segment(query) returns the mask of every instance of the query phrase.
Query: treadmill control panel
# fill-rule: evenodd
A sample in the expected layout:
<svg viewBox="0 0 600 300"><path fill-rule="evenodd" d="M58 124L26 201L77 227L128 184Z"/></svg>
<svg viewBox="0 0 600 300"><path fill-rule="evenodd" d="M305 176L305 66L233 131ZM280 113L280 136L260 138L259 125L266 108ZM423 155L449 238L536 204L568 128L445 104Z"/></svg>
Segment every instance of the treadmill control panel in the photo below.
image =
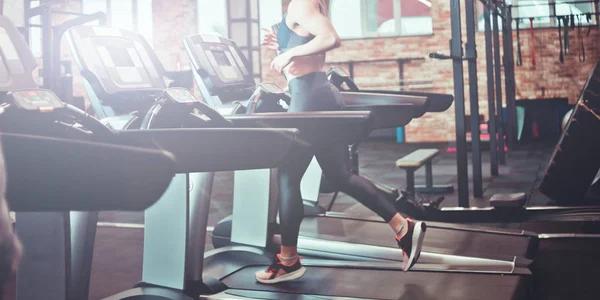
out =
<svg viewBox="0 0 600 300"><path fill-rule="evenodd" d="M163 93L165 97L172 101L176 103L183 104L192 104L200 101L187 89L183 88L169 88L167 89L166 89L164 93Z"/></svg>
<svg viewBox="0 0 600 300"><path fill-rule="evenodd" d="M40 90L26 90L14 92L10 93L10 97L16 106L22 109L30 111L51 111L55 109L63 108L64 104L60 100L52 91L46 90L38 89Z"/></svg>
<svg viewBox="0 0 600 300"><path fill-rule="evenodd" d="M270 94L284 94L284 92L281 88L276 85L272 83L261 83L258 87Z"/></svg>

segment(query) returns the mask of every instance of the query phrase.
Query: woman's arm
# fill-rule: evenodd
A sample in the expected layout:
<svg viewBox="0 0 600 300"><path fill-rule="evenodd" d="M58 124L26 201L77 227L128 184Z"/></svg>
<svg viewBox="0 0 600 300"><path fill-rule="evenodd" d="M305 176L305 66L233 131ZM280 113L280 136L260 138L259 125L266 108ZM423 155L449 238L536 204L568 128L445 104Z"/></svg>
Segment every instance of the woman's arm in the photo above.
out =
<svg viewBox="0 0 600 300"><path fill-rule="evenodd" d="M340 46L340 38L327 17L321 14L318 4L311 0L297 0L290 3L287 16L288 20L295 23L316 37L309 42L291 49L286 52L291 57L307 56L322 53L334 49Z"/></svg>

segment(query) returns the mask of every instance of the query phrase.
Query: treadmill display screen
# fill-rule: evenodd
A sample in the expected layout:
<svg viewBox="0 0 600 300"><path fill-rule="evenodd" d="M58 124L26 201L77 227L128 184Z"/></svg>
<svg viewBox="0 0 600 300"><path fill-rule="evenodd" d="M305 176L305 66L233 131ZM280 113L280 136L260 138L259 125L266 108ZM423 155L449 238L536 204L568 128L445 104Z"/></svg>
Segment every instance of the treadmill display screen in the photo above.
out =
<svg viewBox="0 0 600 300"><path fill-rule="evenodd" d="M189 104L193 103L198 102L198 99L188 90L184 88L170 88L165 91L165 93L169 99L177 103L185 104Z"/></svg>
<svg viewBox="0 0 600 300"><path fill-rule="evenodd" d="M113 47L106 47L107 51L109 54L111 59L115 66L116 67L130 67L134 66L134 64L131 58L127 48Z"/></svg>
<svg viewBox="0 0 600 300"><path fill-rule="evenodd" d="M231 66L231 64L224 51L212 51L213 56L219 66Z"/></svg>
<svg viewBox="0 0 600 300"><path fill-rule="evenodd" d="M30 110L40 110L42 111L47 109L62 108L63 105L56 95L49 91L45 90L29 90L27 91L21 91L13 93L12 96L17 106L23 109Z"/></svg>

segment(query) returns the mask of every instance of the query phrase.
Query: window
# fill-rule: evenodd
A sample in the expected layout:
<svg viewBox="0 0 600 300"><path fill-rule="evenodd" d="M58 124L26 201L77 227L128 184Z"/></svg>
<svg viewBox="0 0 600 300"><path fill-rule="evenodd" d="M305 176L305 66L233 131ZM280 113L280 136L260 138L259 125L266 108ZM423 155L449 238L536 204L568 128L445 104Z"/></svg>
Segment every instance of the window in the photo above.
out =
<svg viewBox="0 0 600 300"><path fill-rule="evenodd" d="M34 56L34 57L38 58L42 56L42 28L38 27L29 27L29 46ZM34 25L41 25L41 19L39 15L30 18L29 24ZM40 5L40 1L34 1L36 0L30 2L30 8L36 7Z"/></svg>
<svg viewBox="0 0 600 300"><path fill-rule="evenodd" d="M330 17L333 25L342 39L391 36L399 36L422 35L432 34L433 29L430 9L432 3L428 0L330 0Z"/></svg>
<svg viewBox="0 0 600 300"><path fill-rule="evenodd" d="M106 13L108 25L133 31L143 35L151 46L153 43L153 21L152 0L82 0L82 9L83 13L88 14L95 13L100 11Z"/></svg>
<svg viewBox="0 0 600 300"><path fill-rule="evenodd" d="M224 37L228 37L227 14L227 0L197 0L197 8L198 30L199 33L215 33Z"/></svg>
<svg viewBox="0 0 600 300"><path fill-rule="evenodd" d="M578 25L580 20L583 26L595 24L595 17L590 21L582 14L595 12L594 3L576 3L579 1L565 0L513 0L513 7L512 12L513 18L517 18L516 22L519 22L521 28L529 28L530 24L529 18L534 18L533 23L534 27L547 27L558 26L558 19L554 16L560 16L581 15L575 20ZM483 4L478 3L478 26L480 31L484 31ZM501 29L501 19L498 17L499 27ZM515 23L513 23L513 29L516 28Z"/></svg>
<svg viewBox="0 0 600 300"><path fill-rule="evenodd" d="M259 19L260 27L269 29L273 25L282 21L282 0L260 0L259 5ZM261 41L264 36L263 30L259 30L261 31L261 37L260 35Z"/></svg>

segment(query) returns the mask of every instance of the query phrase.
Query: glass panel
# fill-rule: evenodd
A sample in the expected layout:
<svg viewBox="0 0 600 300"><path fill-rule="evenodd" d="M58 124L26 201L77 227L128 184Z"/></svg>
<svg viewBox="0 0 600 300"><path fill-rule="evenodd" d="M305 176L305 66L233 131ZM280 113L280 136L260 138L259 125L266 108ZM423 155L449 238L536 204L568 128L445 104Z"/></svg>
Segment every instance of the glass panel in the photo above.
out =
<svg viewBox="0 0 600 300"><path fill-rule="evenodd" d="M396 28L394 12L394 0L366 0L366 28L367 32L372 33L387 35L392 34L396 32Z"/></svg>
<svg viewBox="0 0 600 300"><path fill-rule="evenodd" d="M113 27L130 30L133 30L133 7L132 0L111 0L111 4L110 21L111 26Z"/></svg>
<svg viewBox="0 0 600 300"><path fill-rule="evenodd" d="M260 31L259 24L253 22L251 25L252 41L251 43L252 47L257 48L259 48L261 44L261 42L259 39Z"/></svg>
<svg viewBox="0 0 600 300"><path fill-rule="evenodd" d="M218 34L222 36L227 37L228 35L227 20L226 0L198 0L197 5L198 27L198 33L206 32L210 32Z"/></svg>
<svg viewBox="0 0 600 300"><path fill-rule="evenodd" d="M153 19L152 0L137 0L137 19L138 25L137 23L138 33L143 35L150 45L153 45Z"/></svg>
<svg viewBox="0 0 600 300"><path fill-rule="evenodd" d="M433 33L433 26L431 17L405 17L401 19L401 35L425 35Z"/></svg>
<svg viewBox="0 0 600 300"><path fill-rule="evenodd" d="M247 4L246 0L230 0L231 4L230 5L230 12L231 18L246 18L247 12ZM213 0L208 0L211 1Z"/></svg>
<svg viewBox="0 0 600 300"><path fill-rule="evenodd" d="M2 11L3 9L3 15L8 16L15 25L15 26L20 27L24 26L25 22L24 21L24 16L25 2L22 0L17 1L0 1L0 5L4 4ZM39 5L39 1L31 1L33 2L37 2L36 4L32 4L31 7L35 7Z"/></svg>
<svg viewBox="0 0 600 300"><path fill-rule="evenodd" d="M270 29L273 24L280 23L282 19L282 0L259 0L260 18L260 27ZM264 37L264 33L261 29L260 34L261 41Z"/></svg>
<svg viewBox="0 0 600 300"><path fill-rule="evenodd" d="M247 27L245 22L237 22L231 24L231 39L234 40L239 47L246 47L248 44Z"/></svg>
<svg viewBox="0 0 600 300"><path fill-rule="evenodd" d="M550 18L548 17L550 14L550 7L548 4L548 0L519 0L517 4L518 6L516 11L513 10L514 17L524 18L528 18L532 17L534 18L533 22L534 26L542 24L547 26L550 22ZM529 20L525 19L520 19L521 24L529 24Z"/></svg>
<svg viewBox="0 0 600 300"><path fill-rule="evenodd" d="M31 50L34 55L34 57L38 58L42 57L42 28L36 27L30 27L29 34L29 45ZM34 24L41 25L41 20L40 15L30 18L30 24ZM31 8L36 7L40 5L40 1L31 1Z"/></svg>
<svg viewBox="0 0 600 300"><path fill-rule="evenodd" d="M251 18L256 19L260 18L259 17L258 15L259 9L259 7L258 0L251 0Z"/></svg>
<svg viewBox="0 0 600 300"><path fill-rule="evenodd" d="M428 0L400 0L401 35L414 35L433 34L433 28L431 14L431 2ZM394 23L390 19L389 23Z"/></svg>
<svg viewBox="0 0 600 300"><path fill-rule="evenodd" d="M431 9L432 3L428 0L401 0L401 17L431 17Z"/></svg>
<svg viewBox="0 0 600 300"><path fill-rule="evenodd" d="M331 21L340 38L358 38L362 36L362 23L358 20L362 20L361 11L361 0L330 0L330 15Z"/></svg>
<svg viewBox="0 0 600 300"><path fill-rule="evenodd" d="M259 51L253 51L253 73L259 75L261 74L260 55L261 55Z"/></svg>
<svg viewBox="0 0 600 300"><path fill-rule="evenodd" d="M579 15L588 13L592 13L595 11L593 3L573 3L569 4L568 2L575 2L573 1L557 0L555 5L556 9L556 16L567 15L572 15L570 14ZM578 25L580 20L583 25L595 24L595 18L593 15L589 23L585 15L582 16L579 16L579 20L578 20L576 16L575 21Z"/></svg>

